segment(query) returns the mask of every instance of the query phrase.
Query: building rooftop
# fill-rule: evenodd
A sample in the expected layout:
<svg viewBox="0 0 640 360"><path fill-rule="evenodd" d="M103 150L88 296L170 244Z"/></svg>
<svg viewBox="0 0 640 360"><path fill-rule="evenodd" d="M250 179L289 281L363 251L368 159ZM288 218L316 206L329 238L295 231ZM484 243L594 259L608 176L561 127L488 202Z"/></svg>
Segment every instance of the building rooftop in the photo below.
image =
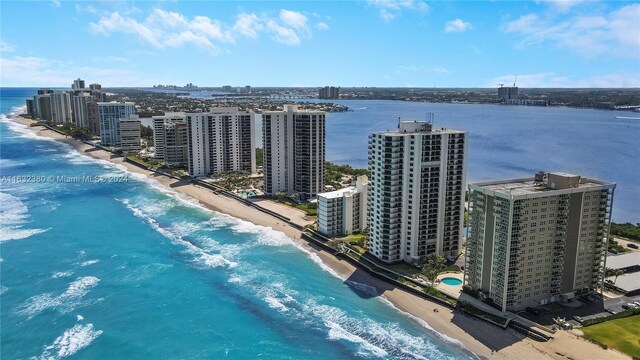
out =
<svg viewBox="0 0 640 360"><path fill-rule="evenodd" d="M356 192L356 186L349 186L351 187L344 188L330 192L320 193L316 196L320 197L324 197L328 199L340 198L344 196L346 194L350 194Z"/></svg>
<svg viewBox="0 0 640 360"><path fill-rule="evenodd" d="M441 133L465 133L461 130L450 129L444 128L433 128L432 121L421 121L413 120L409 121L403 120L399 120L398 129L396 130L388 130L384 131L374 132L374 134L392 136L399 136L407 134L426 133L432 133L436 134Z"/></svg>
<svg viewBox="0 0 640 360"><path fill-rule="evenodd" d="M626 292L634 291L640 289L640 272L633 272L635 273L630 273L622 275L618 277L616 283L615 281L615 286L622 289ZM616 277L608 277L607 279L614 281Z"/></svg>
<svg viewBox="0 0 640 360"><path fill-rule="evenodd" d="M629 253L615 255L608 255L606 260L606 264L608 268L617 269L627 268L628 267L640 265L640 252L633 252Z"/></svg>
<svg viewBox="0 0 640 360"><path fill-rule="evenodd" d="M540 173L533 178L528 178L498 181L469 184L471 187L475 187L507 195L526 195L548 193L556 191L574 189L580 191L586 189L599 189L615 188L615 183L588 178L566 173L557 172L548 174ZM545 177L537 177L543 175Z"/></svg>

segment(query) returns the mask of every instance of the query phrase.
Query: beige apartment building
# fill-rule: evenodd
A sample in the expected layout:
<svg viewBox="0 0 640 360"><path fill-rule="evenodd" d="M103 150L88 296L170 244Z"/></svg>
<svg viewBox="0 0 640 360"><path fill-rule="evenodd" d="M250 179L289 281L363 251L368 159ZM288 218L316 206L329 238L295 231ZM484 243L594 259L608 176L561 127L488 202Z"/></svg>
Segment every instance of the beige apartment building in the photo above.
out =
<svg viewBox="0 0 640 360"><path fill-rule="evenodd" d="M489 298L504 311L516 311L529 307L560 301L567 301L575 296L601 287L603 283L612 201L616 184L564 173L544 173L540 172L534 178L469 184L469 232L466 245L465 287L478 293L480 298Z"/></svg>

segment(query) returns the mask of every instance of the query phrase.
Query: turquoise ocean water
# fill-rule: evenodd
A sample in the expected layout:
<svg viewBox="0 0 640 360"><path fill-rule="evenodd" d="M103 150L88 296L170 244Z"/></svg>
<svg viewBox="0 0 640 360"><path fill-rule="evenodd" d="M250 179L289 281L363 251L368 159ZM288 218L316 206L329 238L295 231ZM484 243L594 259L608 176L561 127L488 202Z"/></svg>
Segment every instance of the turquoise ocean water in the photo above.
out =
<svg viewBox="0 0 640 360"><path fill-rule="evenodd" d="M0 175L5 179L0 188L0 267L1 271L0 358L5 359L51 358L90 359L163 359L186 358L209 359L341 359L358 358L453 359L474 357L456 341L437 334L428 325L400 312L381 299L360 297L319 260L281 233L204 209L191 199L109 163L93 160L53 141L38 137L25 127L9 122L3 115L0 124ZM106 183L64 183L57 181L23 183L7 180L14 176L98 176L128 178L128 182ZM34 89L2 89L2 115L17 110Z"/></svg>

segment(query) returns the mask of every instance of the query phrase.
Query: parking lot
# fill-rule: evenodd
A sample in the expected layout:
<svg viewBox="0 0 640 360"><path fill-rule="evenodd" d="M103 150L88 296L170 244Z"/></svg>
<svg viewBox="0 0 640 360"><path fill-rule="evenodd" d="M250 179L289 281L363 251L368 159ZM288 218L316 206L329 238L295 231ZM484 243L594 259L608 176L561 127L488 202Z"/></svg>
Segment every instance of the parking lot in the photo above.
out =
<svg viewBox="0 0 640 360"><path fill-rule="evenodd" d="M576 325L579 323L573 320L575 315L582 318L589 317L608 316L620 312L624 310L622 306L628 303L632 303L636 301L640 301L640 296L625 297L625 296L603 300L600 294L592 294L591 298L595 300L590 302L588 299L581 299L576 298L566 305L558 303L535 307L540 310L540 315L534 315L526 311L517 312L519 315L543 325L550 326L555 324L553 319L560 317Z"/></svg>

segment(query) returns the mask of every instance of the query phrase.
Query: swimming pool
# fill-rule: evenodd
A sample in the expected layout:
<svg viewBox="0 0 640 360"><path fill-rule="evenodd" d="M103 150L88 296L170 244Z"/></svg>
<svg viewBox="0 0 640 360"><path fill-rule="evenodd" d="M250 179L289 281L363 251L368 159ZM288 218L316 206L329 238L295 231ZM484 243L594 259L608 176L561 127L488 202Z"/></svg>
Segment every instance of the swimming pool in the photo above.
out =
<svg viewBox="0 0 640 360"><path fill-rule="evenodd" d="M450 277L446 277L442 279L441 278L441 282L448 285L452 285L454 286L463 284L461 283L463 282L459 279Z"/></svg>

